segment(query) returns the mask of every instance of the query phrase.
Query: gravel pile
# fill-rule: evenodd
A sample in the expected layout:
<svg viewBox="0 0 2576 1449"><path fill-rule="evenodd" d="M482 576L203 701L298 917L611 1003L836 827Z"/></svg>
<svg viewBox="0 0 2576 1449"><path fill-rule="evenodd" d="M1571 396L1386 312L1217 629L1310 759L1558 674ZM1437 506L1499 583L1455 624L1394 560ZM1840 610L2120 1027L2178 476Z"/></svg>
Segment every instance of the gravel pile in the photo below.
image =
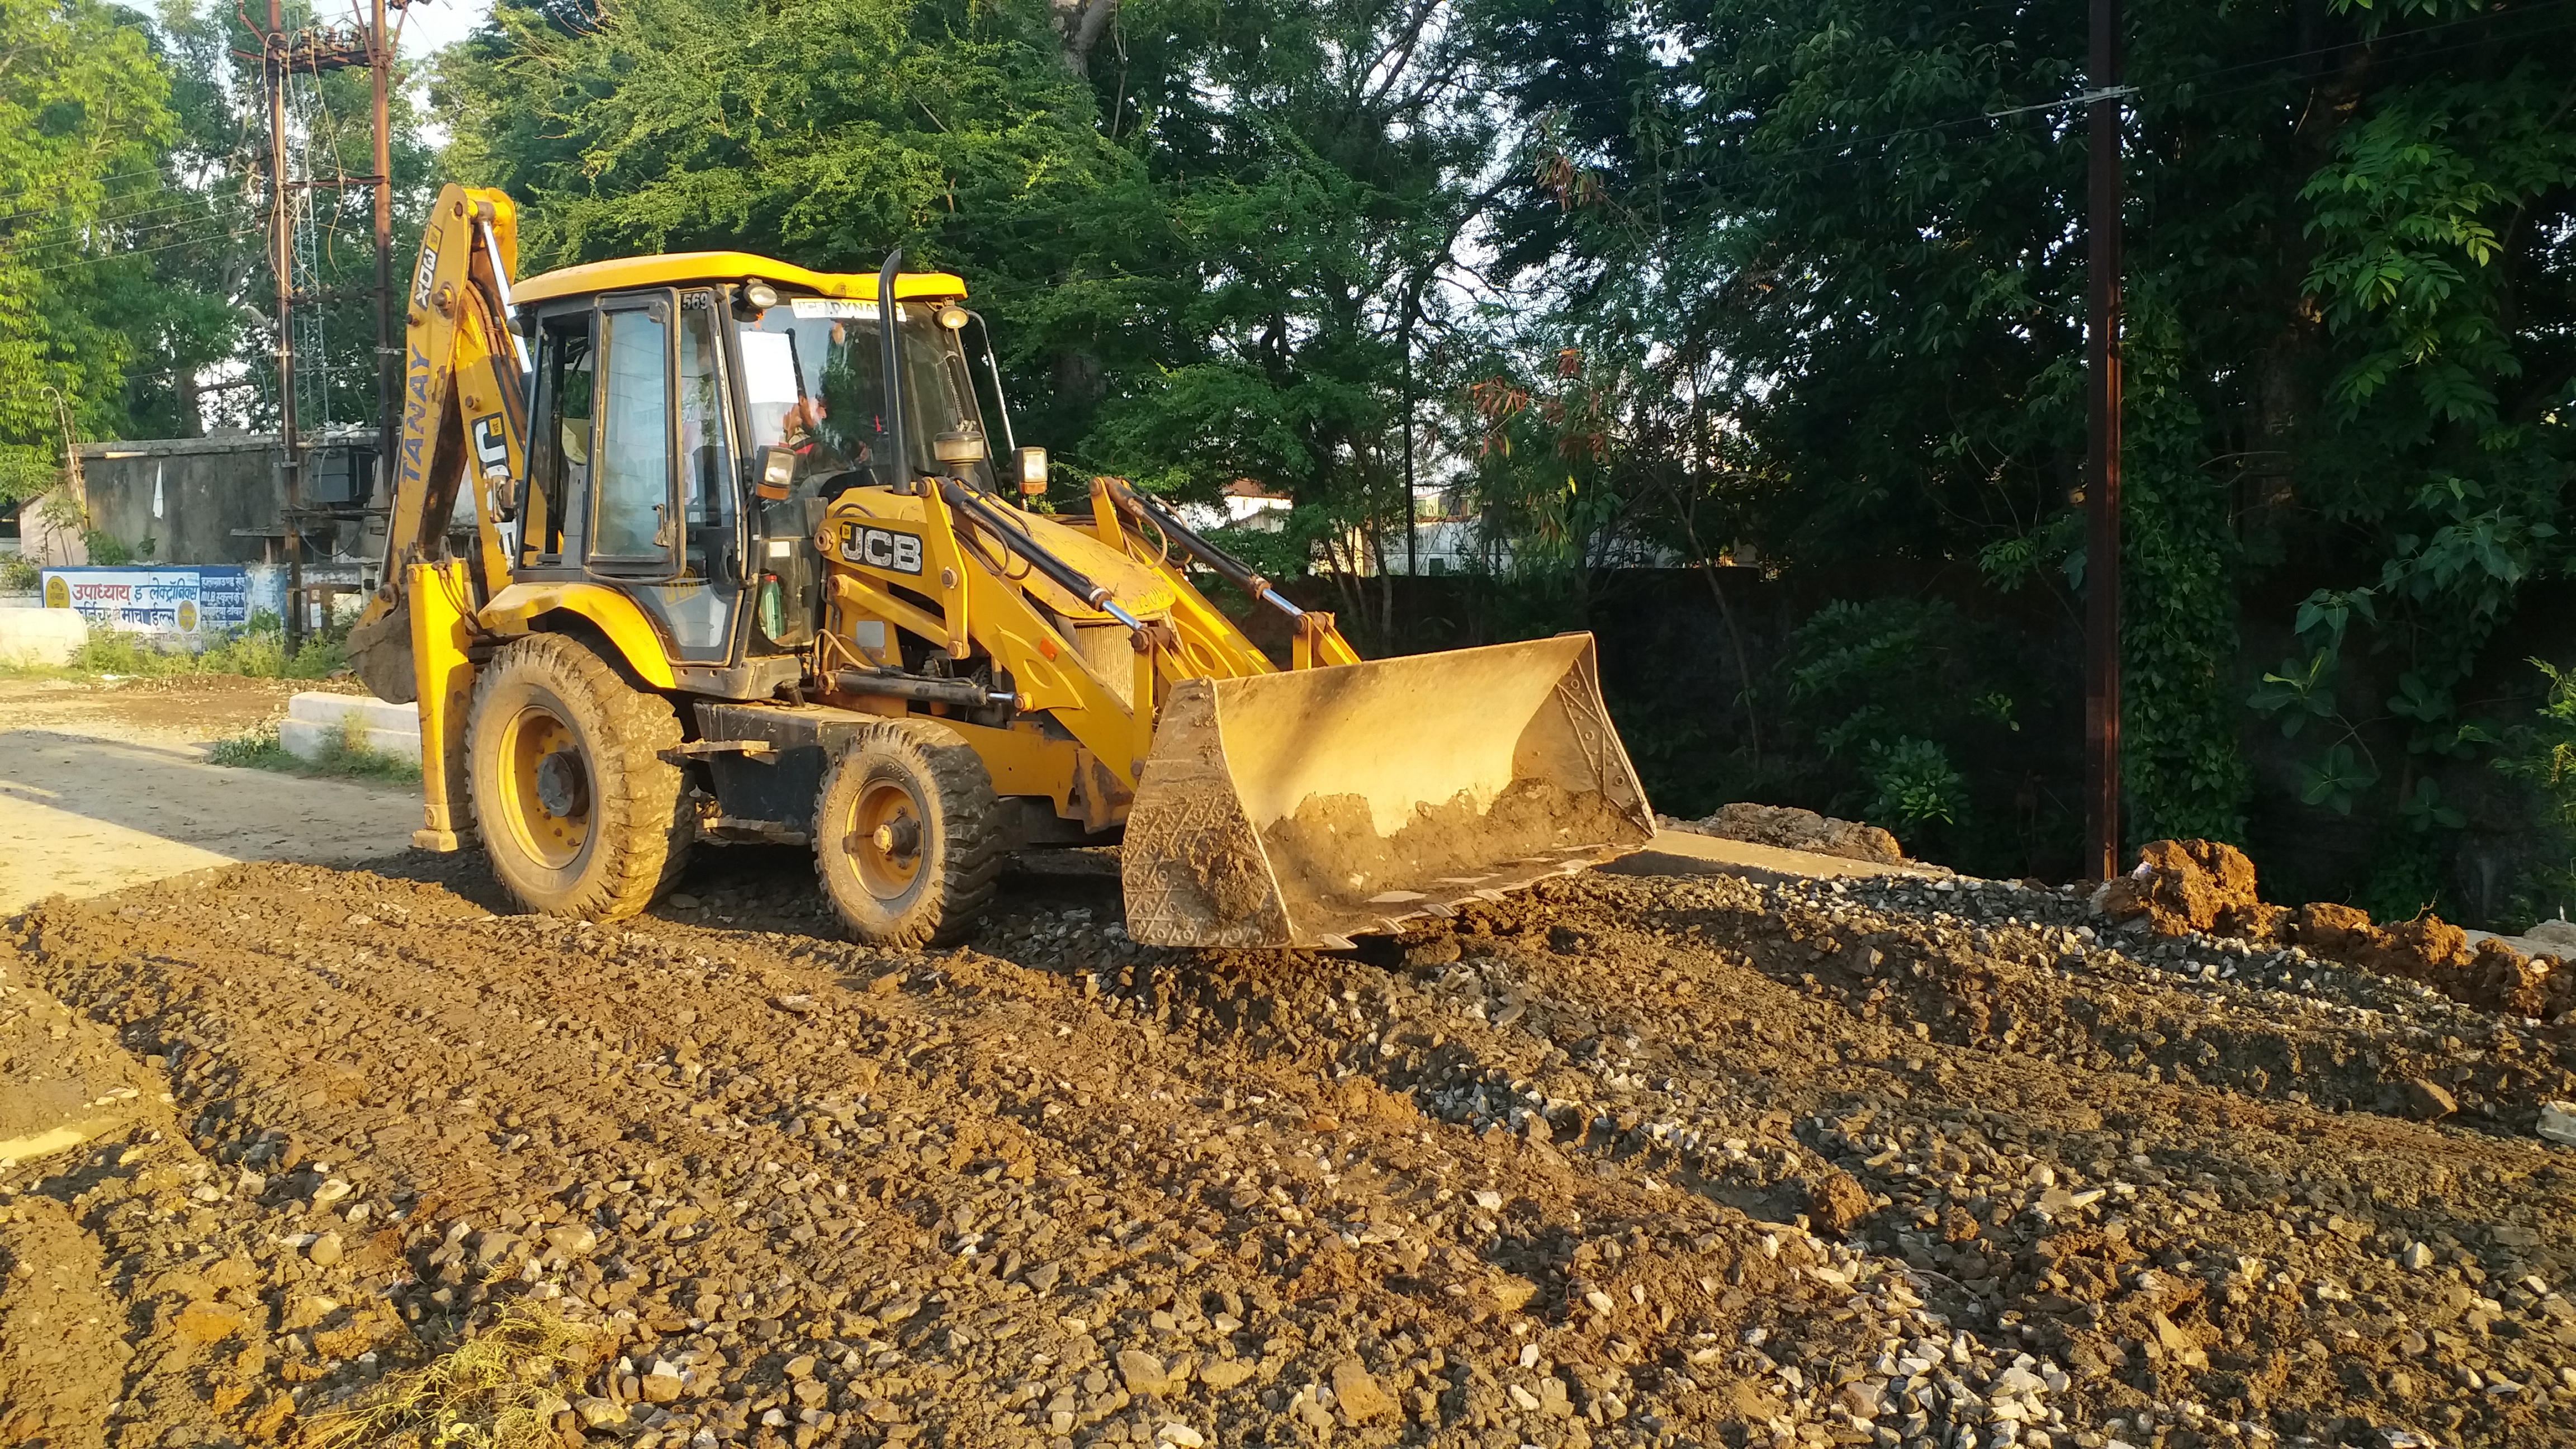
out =
<svg viewBox="0 0 2576 1449"><path fill-rule="evenodd" d="M0 1168L0 1251L124 1325L89 1428L56 1404L47 1443L276 1442L381 1401L386 1380L528 1321L563 1324L582 1348L527 1391L544 1436L639 1445L1539 1444L1996 1446L2543 1443L2576 1438L2566 1151L2528 1136L2541 1099L2574 1094L2558 1032L2285 955L2107 932L2078 895L1957 879L1756 885L1728 878L1586 877L1465 913L1439 930L1334 956L1168 952L1125 940L1108 878L1022 875L981 940L951 953L877 953L828 939L791 854L725 852L656 917L603 928L492 915L489 882L434 861L416 877L246 866L180 888L38 909L17 924L0 983L61 997L169 1085L170 1118L84 1156Z"/></svg>

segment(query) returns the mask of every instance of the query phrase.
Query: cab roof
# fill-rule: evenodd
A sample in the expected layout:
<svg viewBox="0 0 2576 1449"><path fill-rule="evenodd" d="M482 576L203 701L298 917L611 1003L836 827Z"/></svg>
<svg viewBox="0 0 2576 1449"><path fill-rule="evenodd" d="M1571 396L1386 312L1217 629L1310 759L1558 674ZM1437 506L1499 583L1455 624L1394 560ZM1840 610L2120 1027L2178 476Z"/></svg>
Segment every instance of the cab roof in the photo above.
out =
<svg viewBox="0 0 2576 1449"><path fill-rule="evenodd" d="M547 272L518 282L512 293L514 302L525 303L645 287L762 279L790 291L806 290L828 297L874 300L879 285L875 274L834 274L817 272L755 254L733 251L708 251L625 258L582 264ZM962 298L968 294L962 278L946 273L901 273L896 278L897 298Z"/></svg>

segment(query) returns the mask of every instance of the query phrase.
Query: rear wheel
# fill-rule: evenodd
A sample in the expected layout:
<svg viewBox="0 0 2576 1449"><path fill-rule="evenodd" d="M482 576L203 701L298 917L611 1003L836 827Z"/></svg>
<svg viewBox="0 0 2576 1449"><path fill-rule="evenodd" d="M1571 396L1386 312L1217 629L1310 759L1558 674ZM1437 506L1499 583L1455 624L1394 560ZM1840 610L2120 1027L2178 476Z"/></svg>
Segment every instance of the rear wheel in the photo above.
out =
<svg viewBox="0 0 2576 1449"><path fill-rule="evenodd" d="M683 864L691 837L682 772L662 757L682 741L681 726L668 700L633 687L594 652L565 635L533 635L504 646L479 673L468 725L468 774L478 827L497 878L524 909L543 914L610 921L640 913Z"/></svg>
<svg viewBox="0 0 2576 1449"><path fill-rule="evenodd" d="M819 796L813 834L818 873L827 896L855 939L869 944L895 946L953 942L969 930L993 897L1006 854L998 802L982 759L955 732L927 720L887 720L865 726L847 743L826 774Z"/></svg>

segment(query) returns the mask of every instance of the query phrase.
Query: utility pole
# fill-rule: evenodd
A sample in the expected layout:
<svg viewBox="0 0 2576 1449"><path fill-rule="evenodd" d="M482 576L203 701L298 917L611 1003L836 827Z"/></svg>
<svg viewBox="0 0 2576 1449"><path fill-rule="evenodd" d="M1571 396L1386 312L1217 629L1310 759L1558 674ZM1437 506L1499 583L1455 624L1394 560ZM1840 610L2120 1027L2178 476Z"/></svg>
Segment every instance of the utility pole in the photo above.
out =
<svg viewBox="0 0 2576 1449"><path fill-rule="evenodd" d="M272 216L271 254L276 287L276 332L279 369L279 433L284 504L281 513L289 573L284 626L286 650L291 657L302 644L304 599L303 592L301 450L298 433L292 316L294 301L292 234L293 211L286 126L286 90L293 40L284 29L282 0L268 0L268 27L262 37L263 77L268 94L272 146L270 160Z"/></svg>
<svg viewBox="0 0 2576 1449"><path fill-rule="evenodd" d="M298 419L294 309L299 301L322 302L331 291L298 292L295 277L296 193L363 183L373 186L375 209L378 395L387 458L394 433L398 353L391 340L389 117L391 41L386 25L387 0L372 0L372 24L361 34L347 27L308 25L291 33L285 27L284 0L269 0L260 58L270 120L271 260L275 278L282 522L289 575L285 629L290 654L303 643L308 606L304 576L304 452ZM299 72L315 75L362 64L373 67L374 176L327 179L293 176L288 147L287 88L289 75ZM324 367L325 422L327 426L327 356L319 359Z"/></svg>
<svg viewBox="0 0 2576 1449"><path fill-rule="evenodd" d="M390 478L399 437L398 402L403 361L394 326L394 293L391 279L393 206L390 172L389 97L394 44L387 22L387 0L373 0L367 43L372 77L374 269L379 437L374 479L381 488ZM390 498L370 499L371 503L390 504Z"/></svg>
<svg viewBox="0 0 2576 1449"><path fill-rule="evenodd" d="M2084 497L2087 511L2087 575L2085 737L2087 874L2107 881L2121 871L2121 450L2122 98L2119 0L2090 0L2088 152L2088 463Z"/></svg>

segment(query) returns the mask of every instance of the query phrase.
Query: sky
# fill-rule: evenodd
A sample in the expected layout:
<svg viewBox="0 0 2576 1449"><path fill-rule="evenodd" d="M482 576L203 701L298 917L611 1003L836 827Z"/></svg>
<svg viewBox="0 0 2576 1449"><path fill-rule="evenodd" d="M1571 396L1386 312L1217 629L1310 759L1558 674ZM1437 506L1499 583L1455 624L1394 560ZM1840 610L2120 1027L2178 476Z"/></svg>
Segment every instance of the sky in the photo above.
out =
<svg viewBox="0 0 2576 1449"><path fill-rule="evenodd" d="M492 0L413 0L399 20L399 45L402 58L414 64L412 92L417 111L423 118L421 138L434 149L442 149L448 141L447 127L427 108L427 60L435 51L464 38L480 27L489 14ZM327 16L328 3L316 8Z"/></svg>
<svg viewBox="0 0 2576 1449"><path fill-rule="evenodd" d="M407 59L421 60L437 49L464 37L480 26L490 9L490 0L414 0L401 21L400 43L402 53ZM317 7L327 12L327 6Z"/></svg>

